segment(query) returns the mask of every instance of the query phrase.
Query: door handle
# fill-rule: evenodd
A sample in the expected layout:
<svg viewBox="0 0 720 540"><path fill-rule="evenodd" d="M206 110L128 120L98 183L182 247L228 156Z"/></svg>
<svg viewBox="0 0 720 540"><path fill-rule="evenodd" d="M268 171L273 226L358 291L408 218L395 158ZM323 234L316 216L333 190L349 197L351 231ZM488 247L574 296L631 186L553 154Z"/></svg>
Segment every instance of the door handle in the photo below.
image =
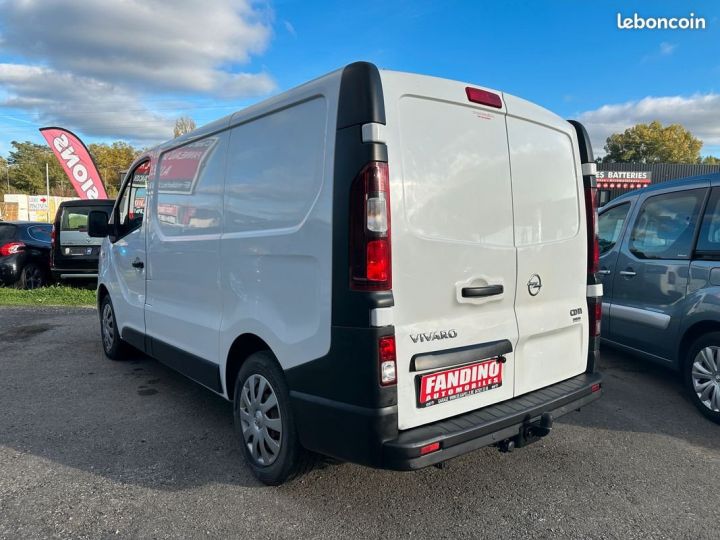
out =
<svg viewBox="0 0 720 540"><path fill-rule="evenodd" d="M609 275L612 273L611 270L607 269L600 269L599 271L598 269L598 274L605 275Z"/></svg>
<svg viewBox="0 0 720 540"><path fill-rule="evenodd" d="M144 263L138 258L137 258L131 263L133 267L139 269L143 269L144 267Z"/></svg>
<svg viewBox="0 0 720 540"><path fill-rule="evenodd" d="M619 272L620 275L628 277L632 277L636 276L636 272L634 270L630 269L628 270L623 270Z"/></svg>
<svg viewBox="0 0 720 540"><path fill-rule="evenodd" d="M503 285L488 285L490 286L472 287L466 287L462 288L461 293L463 298L476 298L493 296L503 294L504 290Z"/></svg>

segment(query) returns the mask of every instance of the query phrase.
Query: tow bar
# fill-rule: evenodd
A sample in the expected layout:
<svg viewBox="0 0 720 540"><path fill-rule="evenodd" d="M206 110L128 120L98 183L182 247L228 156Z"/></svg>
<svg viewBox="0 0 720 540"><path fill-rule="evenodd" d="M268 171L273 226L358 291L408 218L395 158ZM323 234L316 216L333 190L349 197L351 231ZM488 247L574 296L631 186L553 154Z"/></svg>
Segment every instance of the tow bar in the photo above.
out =
<svg viewBox="0 0 720 540"><path fill-rule="evenodd" d="M526 421L521 428L517 436L503 440L497 444L499 451L505 453L511 452L516 448L521 448L530 444L548 435L552 431L553 421L552 415L547 412L541 415L540 419L534 422Z"/></svg>

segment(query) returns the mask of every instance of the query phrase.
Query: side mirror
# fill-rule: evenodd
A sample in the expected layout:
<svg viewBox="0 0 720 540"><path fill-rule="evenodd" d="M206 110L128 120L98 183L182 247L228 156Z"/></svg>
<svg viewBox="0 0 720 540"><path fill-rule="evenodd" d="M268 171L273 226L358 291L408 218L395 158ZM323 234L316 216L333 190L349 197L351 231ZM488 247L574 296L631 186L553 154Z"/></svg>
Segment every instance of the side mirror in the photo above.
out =
<svg viewBox="0 0 720 540"><path fill-rule="evenodd" d="M108 236L109 233L108 216L104 211L91 211L88 216L88 223L87 232L90 237L102 238Z"/></svg>

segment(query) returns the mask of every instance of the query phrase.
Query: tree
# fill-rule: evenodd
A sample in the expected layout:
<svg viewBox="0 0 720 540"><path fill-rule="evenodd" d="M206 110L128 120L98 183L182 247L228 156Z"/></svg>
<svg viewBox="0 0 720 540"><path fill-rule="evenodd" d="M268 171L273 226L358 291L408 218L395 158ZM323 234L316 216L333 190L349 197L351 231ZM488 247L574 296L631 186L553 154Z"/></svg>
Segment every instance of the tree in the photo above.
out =
<svg viewBox="0 0 720 540"><path fill-rule="evenodd" d="M720 158L712 156L706 156L700 161L702 164L713 165L720 165Z"/></svg>
<svg viewBox="0 0 720 540"><path fill-rule="evenodd" d="M678 124L672 124L665 127L658 121L654 121L649 124L638 124L628 129L623 133L616 133L607 138L605 148L607 155L603 158L603 162L628 162L651 163L663 162L680 163L697 163L700 159L699 153L703 143L682 126Z"/></svg>
<svg viewBox="0 0 720 540"><path fill-rule="evenodd" d="M45 163L49 165L49 176L51 192L56 193L62 190L62 184L69 185L65 173L49 147L27 141L23 142L11 141L12 149L8 155L9 175L11 190L32 194L42 194L46 193Z"/></svg>
<svg viewBox="0 0 720 540"><path fill-rule="evenodd" d="M196 128L196 124L192 118L183 116L177 119L175 123L174 130L174 138L176 138L192 131Z"/></svg>
<svg viewBox="0 0 720 540"><path fill-rule="evenodd" d="M125 172L140 153L139 151L129 144L121 141L117 141L110 144L89 144L88 148L95 162L109 196L116 195L121 179L121 174Z"/></svg>

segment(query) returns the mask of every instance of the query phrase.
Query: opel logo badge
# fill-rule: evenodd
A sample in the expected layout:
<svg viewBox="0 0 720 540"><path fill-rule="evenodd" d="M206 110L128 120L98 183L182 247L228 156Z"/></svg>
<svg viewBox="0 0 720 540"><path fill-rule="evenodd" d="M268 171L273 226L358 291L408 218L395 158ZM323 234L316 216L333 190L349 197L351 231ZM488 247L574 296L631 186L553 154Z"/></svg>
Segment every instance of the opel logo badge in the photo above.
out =
<svg viewBox="0 0 720 540"><path fill-rule="evenodd" d="M540 291L542 287L542 282L540 276L536 274L532 275L527 284L529 294L532 296L536 296Z"/></svg>

